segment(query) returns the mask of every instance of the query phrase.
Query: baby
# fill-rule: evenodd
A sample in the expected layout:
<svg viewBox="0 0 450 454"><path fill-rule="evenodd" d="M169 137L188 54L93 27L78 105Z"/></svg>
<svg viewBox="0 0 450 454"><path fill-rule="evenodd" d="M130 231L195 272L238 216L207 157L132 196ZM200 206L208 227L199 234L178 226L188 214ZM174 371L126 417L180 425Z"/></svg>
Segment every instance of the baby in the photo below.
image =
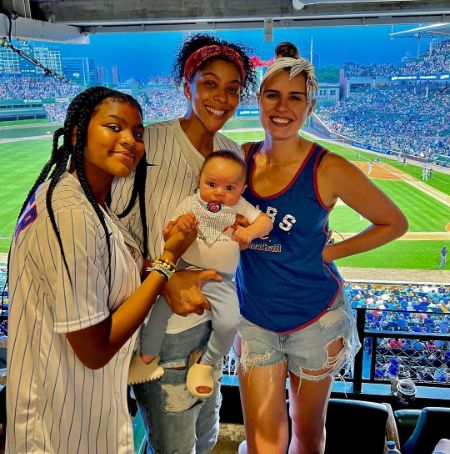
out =
<svg viewBox="0 0 450 454"><path fill-rule="evenodd" d="M212 153L206 157L199 176L199 188L197 193L184 199L178 207L172 218L179 228L186 231L196 226L198 232L197 238L184 254L177 265L178 268L215 269L222 277L222 281L207 281L203 286L202 291L211 305L212 325L212 333L204 351L193 352L188 369L186 385L191 394L198 398L205 398L212 395L215 386L214 367L223 356L228 353L236 333L239 319L239 306L233 274L237 267L239 260L240 245L247 246L254 238L266 236L274 227L270 218L241 197L246 185L246 165L243 159L232 151L224 150ZM161 295L151 313L147 324L142 328L140 343L140 356L135 356L130 364L129 384L157 379L165 372L158 363L160 351L168 320L172 313L170 308ZM247 228L236 224L236 214L244 216L249 222Z"/></svg>

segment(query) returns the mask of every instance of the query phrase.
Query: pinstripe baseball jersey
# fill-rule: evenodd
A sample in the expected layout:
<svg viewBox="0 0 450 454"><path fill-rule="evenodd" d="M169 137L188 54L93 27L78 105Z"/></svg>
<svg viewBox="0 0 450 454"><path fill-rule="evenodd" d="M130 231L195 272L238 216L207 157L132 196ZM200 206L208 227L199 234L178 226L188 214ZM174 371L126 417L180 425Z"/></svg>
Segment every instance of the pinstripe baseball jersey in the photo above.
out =
<svg viewBox="0 0 450 454"><path fill-rule="evenodd" d="M60 234L70 275L65 268L56 236L51 225L45 202L48 182L44 183L32 198L17 225L10 261L10 295L8 351L7 415L8 419L6 453L133 453L133 433L127 405L126 383L130 360L136 338L137 332L103 368L92 370L84 366L75 354L67 339L66 333L80 330L99 323L106 318L132 294L140 282L139 272L119 229L106 213L105 218L111 241L111 261L110 265L104 231L94 210L88 201L77 179L66 173L57 185L53 195L53 207ZM111 291L108 281L111 264Z"/></svg>
<svg viewBox="0 0 450 454"><path fill-rule="evenodd" d="M197 176L205 159L191 143L180 126L179 119L157 123L145 128L144 135L147 162L153 165L147 168L146 188L145 197L148 234L148 251L151 258L159 256L163 248L163 229L170 220L177 207L183 199L192 194L198 186ZM112 209L116 212L122 212L127 205L130 198L133 185L134 175L124 179L117 179L113 185L112 196ZM181 317L174 314L169 321L167 332L172 333L181 332L208 320L210 312L206 311L202 316L192 314L186 317ZM143 239L142 226L138 204L137 202L133 209L127 217L122 220L141 247ZM213 151L227 149L243 154L238 144L219 133L214 136Z"/></svg>

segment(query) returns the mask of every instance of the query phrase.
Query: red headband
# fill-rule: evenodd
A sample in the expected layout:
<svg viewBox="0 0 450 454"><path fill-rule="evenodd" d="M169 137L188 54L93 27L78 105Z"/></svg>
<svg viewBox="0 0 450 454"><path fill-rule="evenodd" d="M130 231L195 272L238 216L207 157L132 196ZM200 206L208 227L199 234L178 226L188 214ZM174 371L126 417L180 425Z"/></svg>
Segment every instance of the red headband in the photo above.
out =
<svg viewBox="0 0 450 454"><path fill-rule="evenodd" d="M243 84L245 80L245 66L239 53L233 49L227 46L215 45L208 45L200 48L190 55L185 64L184 69L184 77L189 83L193 75L200 65L208 59L217 56L224 56L230 59L237 67L241 77L241 84Z"/></svg>

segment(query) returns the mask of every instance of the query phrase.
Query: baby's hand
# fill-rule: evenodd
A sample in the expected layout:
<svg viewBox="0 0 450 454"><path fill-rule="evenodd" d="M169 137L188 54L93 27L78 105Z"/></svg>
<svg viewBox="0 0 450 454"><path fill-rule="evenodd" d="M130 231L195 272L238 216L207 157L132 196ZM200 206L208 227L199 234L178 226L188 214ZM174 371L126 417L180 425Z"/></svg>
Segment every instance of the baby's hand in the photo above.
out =
<svg viewBox="0 0 450 454"><path fill-rule="evenodd" d="M183 232L188 233L197 228L198 222L195 216L192 212L187 214L179 216L179 217L174 221L179 230Z"/></svg>
<svg viewBox="0 0 450 454"><path fill-rule="evenodd" d="M245 228L246 227L238 226L234 231L232 238L236 241L240 243L240 245L245 245L245 247L248 247L248 244L252 241L253 237L252 239L250 232Z"/></svg>
<svg viewBox="0 0 450 454"><path fill-rule="evenodd" d="M189 214L182 215L177 218L173 221L170 221L164 230L163 234L164 240L167 240L171 231L173 227L177 227L178 231L185 233L189 233L197 228L198 223L193 213L187 213Z"/></svg>

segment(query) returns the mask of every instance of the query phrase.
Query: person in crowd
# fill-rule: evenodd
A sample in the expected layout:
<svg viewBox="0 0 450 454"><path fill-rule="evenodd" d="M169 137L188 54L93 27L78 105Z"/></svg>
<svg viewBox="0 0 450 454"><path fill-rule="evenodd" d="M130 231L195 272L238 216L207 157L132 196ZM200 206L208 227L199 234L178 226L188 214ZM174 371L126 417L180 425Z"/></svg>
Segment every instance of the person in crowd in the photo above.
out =
<svg viewBox="0 0 450 454"><path fill-rule="evenodd" d="M55 131L51 156L31 189L21 209L10 252L9 269L10 302L9 307L7 418L6 453L59 452L133 453L133 432L127 404L127 373L138 330L165 284L175 270L174 264L196 237L171 228L167 241L152 265L152 270L141 285L138 265L140 253L132 239L108 210L105 202L114 178L128 177L144 154L142 114L139 104L131 96L102 87L92 87L77 95L70 104L63 127ZM173 310L185 315L184 307L173 306Z"/></svg>
<svg viewBox="0 0 450 454"><path fill-rule="evenodd" d="M183 268L191 267L207 269L212 268L221 273L222 282L206 282L202 290L211 306L212 324L212 332L205 349L203 353L198 352L187 374L187 387L193 396L203 398L211 396L215 387L214 366L229 352L237 331L239 319L239 305L233 276L239 261L240 244L249 244L254 238L266 236L272 228L272 221L268 216L247 202L240 196L245 189L246 173L245 161L233 151L221 150L207 156L200 171L198 192L182 201L174 213L173 220L181 229L189 231L192 226L192 214L198 223L197 227L198 233L196 240L187 250L180 261ZM167 326L167 321L173 313L162 297L151 313L149 321L141 332L140 358L135 360L139 366L130 368L131 383L138 381L146 381L160 377L164 371L158 364L161 345ZM237 214L244 216L250 223L247 227L239 226L233 229Z"/></svg>
<svg viewBox="0 0 450 454"><path fill-rule="evenodd" d="M407 230L407 220L396 205L370 181L366 175L350 162L299 135L299 131L312 112L318 87L312 65L304 59L281 57L274 61L263 76L258 97L260 120L265 132L264 141L257 143L248 143L243 146L248 161L246 199L273 218L274 227L268 238L253 240L248 249L242 251L236 279L242 317L239 328L241 339L241 357L238 371L247 443L240 446L240 452L282 454L288 452L322 453L325 446L325 418L333 378L358 349L351 309L342 292L342 279L334 263L337 259L373 249L399 237ZM333 243L327 242L329 214L339 198L371 222L369 227L355 235ZM286 405L286 379L289 375L289 413L293 435L288 439L288 417Z"/></svg>
<svg viewBox="0 0 450 454"><path fill-rule="evenodd" d="M158 257L161 252L164 227L171 218L181 200L194 193L198 183L196 178L206 156L217 150L226 149L242 153L239 145L222 135L219 131L236 110L241 98L254 93L256 76L245 49L209 35L197 34L187 39L178 52L175 64L176 81L182 84L187 103L187 110L183 117L151 125L145 129L146 162L139 165L134 176L126 181L118 180L112 191L112 207L122 218L138 242L145 258ZM196 313L186 317L171 315L160 351L160 366L165 370L161 379L135 385L133 389L144 421L149 452L189 454L193 452L200 454L209 452L217 441L221 398L219 385L208 399L193 397L186 387L187 367L194 352L203 351L211 333L210 311L202 312L208 306L205 297L200 293L199 286L204 279L221 280L213 270L182 270L177 272L165 290L165 299L198 304ZM215 371L220 374L221 368L218 364Z"/></svg>

